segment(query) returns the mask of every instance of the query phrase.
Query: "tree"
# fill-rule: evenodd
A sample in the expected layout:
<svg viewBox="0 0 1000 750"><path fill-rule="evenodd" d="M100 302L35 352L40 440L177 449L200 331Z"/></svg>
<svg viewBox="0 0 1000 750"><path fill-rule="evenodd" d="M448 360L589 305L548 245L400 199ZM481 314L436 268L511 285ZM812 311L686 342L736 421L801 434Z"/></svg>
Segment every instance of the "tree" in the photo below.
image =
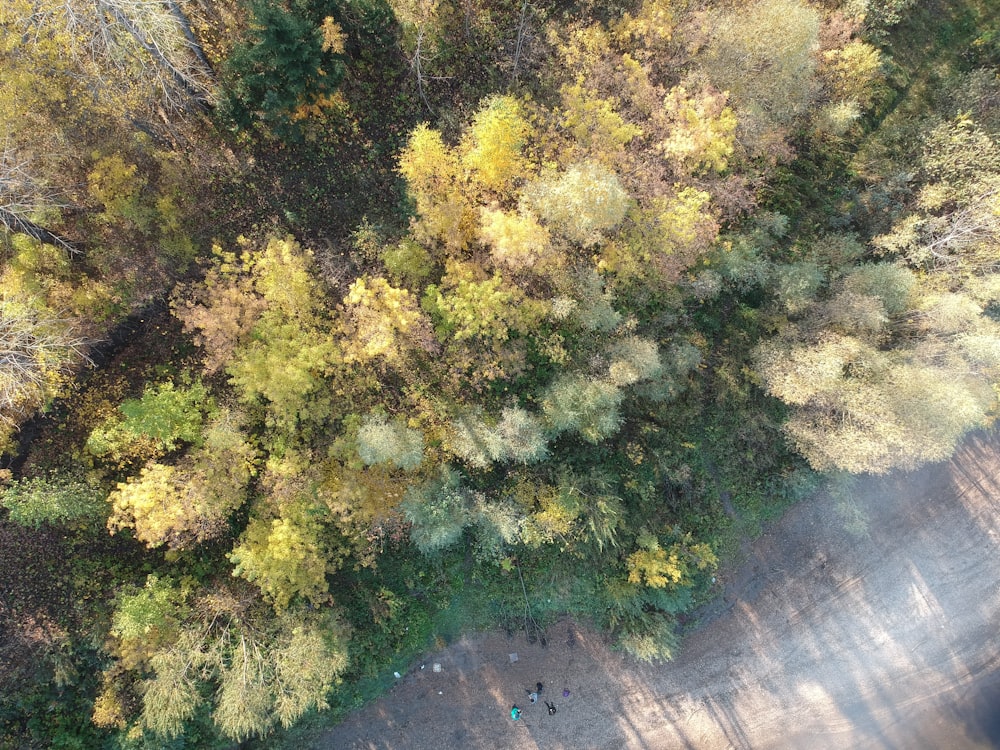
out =
<svg viewBox="0 0 1000 750"><path fill-rule="evenodd" d="M495 342L504 342L515 333L524 334L531 330L532 323L537 320L544 309L544 303L526 298L520 288L508 282L498 272L487 279L479 268L469 263L448 263L446 274L439 285L428 285L421 305L432 314L439 339L459 342L475 338Z"/></svg>
<svg viewBox="0 0 1000 750"><path fill-rule="evenodd" d="M562 174L543 177L528 185L522 194L525 205L567 238L586 247L598 244L602 238L602 234L617 227L624 218L631 203L631 199L615 173L596 163L586 162L571 167Z"/></svg>
<svg viewBox="0 0 1000 750"><path fill-rule="evenodd" d="M173 311L209 350L208 368L212 369L226 360L225 368L243 403L264 405L270 422L282 431L321 422L331 414L332 402L324 381L342 357L324 301L323 291L311 272L312 254L290 238L271 238L263 249L236 254L217 250L215 267L208 275L209 286L206 291L184 286L174 299Z"/></svg>
<svg viewBox="0 0 1000 750"><path fill-rule="evenodd" d="M608 380L619 388L656 377L663 370L657 344L651 340L630 336L612 345L609 352Z"/></svg>
<svg viewBox="0 0 1000 750"><path fill-rule="evenodd" d="M556 377L542 395L541 403L547 426L555 434L567 431L577 432L589 442L597 443L615 433L621 425L622 419L619 407L624 395L617 387L609 383L590 379L578 374L564 373Z"/></svg>
<svg viewBox="0 0 1000 750"><path fill-rule="evenodd" d="M279 517L259 516L251 520L239 543L228 556L233 565L233 576L239 576L255 584L279 612L286 609L298 598L307 599L315 605L326 604L330 599L326 573L332 568L324 539L323 526L318 517L319 508L304 498L302 501L285 507Z"/></svg>
<svg viewBox="0 0 1000 750"><path fill-rule="evenodd" d="M414 201L419 219L415 227L416 240L443 244L447 250L456 251L467 247L475 236L476 216L471 205L460 160L457 154L445 144L439 132L422 123L413 130L406 147L400 155L399 170L407 182L408 190Z"/></svg>
<svg viewBox="0 0 1000 750"><path fill-rule="evenodd" d="M22 30L24 50L31 55L49 56L48 44L56 42L99 95L133 112L146 110L152 101L158 101L174 110L206 107L214 82L213 72L185 14L175 0L98 0L89 3L84 0L23 2L18 3L11 12L11 23Z"/></svg>
<svg viewBox="0 0 1000 750"><path fill-rule="evenodd" d="M181 110L190 106L205 108L209 103L210 92L214 82L214 74L205 54L195 37L190 24L176 0L97 0L95 17L85 17L86 9L80 12L71 6L70 27L78 26L91 35L90 49L99 54L104 64L119 67L121 77L149 77L151 85L159 89L168 105ZM127 62L138 63L138 69L126 69ZM145 56L138 54L141 49Z"/></svg>
<svg viewBox="0 0 1000 750"><path fill-rule="evenodd" d="M820 71L834 100L856 103L860 108L867 108L872 104L878 87L882 80L883 59L878 49L863 41L855 39L848 42L841 47L825 51L823 55L823 64Z"/></svg>
<svg viewBox="0 0 1000 750"><path fill-rule="evenodd" d="M1000 326L986 310L1000 299L996 278L996 251L1000 238L995 221L1000 154L994 139L963 117L956 122L938 126L928 136L922 161L924 179L911 213L902 216L888 234L875 238L872 244L883 255L895 256L894 262L866 263L840 268L826 296L799 310L799 320L757 349L756 368L769 392L795 408L785 427L790 437L816 469L879 473L947 458L966 431L985 424L995 404ZM853 262L853 251L842 261Z"/></svg>
<svg viewBox="0 0 1000 750"><path fill-rule="evenodd" d="M552 273L565 265L565 257L552 247L550 234L529 211L511 212L485 208L481 210L480 238L489 248L494 265L515 273Z"/></svg>
<svg viewBox="0 0 1000 750"><path fill-rule="evenodd" d="M807 308L802 323L786 327L781 336L761 345L756 352L756 368L768 392L795 408L785 427L792 441L818 471L844 470L856 473L881 473L948 458L963 433L984 422L995 400L989 384L998 375L994 358L987 353L1000 343L1000 325L983 315L983 307L963 295L930 296L909 270L890 264L867 264L846 275L825 299ZM969 338L955 335L962 330Z"/></svg>
<svg viewBox="0 0 1000 750"><path fill-rule="evenodd" d="M916 210L897 221L890 232L872 240L875 247L884 253L902 255L912 266L936 268L954 277L968 270L977 275L995 268L994 252L1000 237L1000 143L967 118L960 117L954 122L938 126L927 137L921 164L925 180L918 195Z"/></svg>
<svg viewBox="0 0 1000 750"><path fill-rule="evenodd" d="M109 633L117 639L117 653L126 668L133 669L143 664L161 648L173 642L178 635L183 621L188 611L185 602L188 592L171 579L149 574L142 589L126 589L118 593Z"/></svg>
<svg viewBox="0 0 1000 750"><path fill-rule="evenodd" d="M390 421L384 417L368 416L358 431L358 453L366 465L390 463L399 468L410 470L420 465L424 456L424 442L423 435L419 430L411 429L400 418Z"/></svg>
<svg viewBox="0 0 1000 750"><path fill-rule="evenodd" d="M0 504L8 509L12 521L21 525L38 528L43 524L66 526L94 521L106 515L106 497L100 487L82 477L69 473L55 472L45 477L16 480L6 487L0 496Z"/></svg>
<svg viewBox="0 0 1000 750"><path fill-rule="evenodd" d="M179 389L171 380L156 386L148 386L141 399L127 399L119 407L120 415L112 416L92 430L85 445L86 452L108 464L123 466L141 459L155 458L173 451L185 444L197 444L201 442L201 430L205 414L215 406L205 387L200 381Z"/></svg>
<svg viewBox="0 0 1000 750"><path fill-rule="evenodd" d="M504 196L512 191L514 180L527 178L532 167L522 153L532 136L532 128L518 101L510 96L493 96L482 103L465 133L459 148L463 166L471 172L475 181L487 190Z"/></svg>
<svg viewBox="0 0 1000 750"><path fill-rule="evenodd" d="M260 609L238 589L214 588L189 597L182 608L165 600L175 635L167 642L160 641L147 659L152 676L142 682L141 726L160 739L182 736L186 724L208 699L207 685L215 685L211 709L212 719L223 735L236 742L267 734L277 723L287 728L310 709L327 709L327 695L347 667L346 639L347 630L334 613L296 610L276 616ZM126 643L135 635L118 629L115 634Z"/></svg>
<svg viewBox="0 0 1000 750"><path fill-rule="evenodd" d="M251 5L253 19L246 39L236 45L226 63L224 110L237 126L247 128L258 122L281 132L288 132L296 110L328 104L344 76L346 68L343 61L344 50L342 32L330 16L320 24L274 0L255 0Z"/></svg>
<svg viewBox="0 0 1000 750"><path fill-rule="evenodd" d="M638 549L627 557L626 564L629 583L640 583L652 588L691 585L693 571L714 568L717 564L717 559L709 544L695 542L690 534L683 535L666 549L655 535L644 529L638 536ZM673 533L678 534L676 528Z"/></svg>
<svg viewBox="0 0 1000 750"><path fill-rule="evenodd" d="M721 91L728 91L736 107L738 123L737 136L752 153L772 156L781 154L784 127L805 113L818 91L813 53L817 48L821 17L815 9L799 0L760 0L740 12L720 11L715 15L710 41L696 59L705 67L714 86Z"/></svg>
<svg viewBox="0 0 1000 750"><path fill-rule="evenodd" d="M219 536L227 530L230 517L246 500L246 488L255 469L256 453L242 433L237 415L226 411L213 420L199 437L200 446L174 464L148 463L138 475L119 485L109 498L113 510L107 526L113 531L131 528L138 539L151 548L166 544L172 549L183 549Z"/></svg>
<svg viewBox="0 0 1000 750"><path fill-rule="evenodd" d="M548 450L544 426L536 416L521 408L507 407L501 411L499 418L486 418L481 409L477 408L461 413L452 421L448 435L448 445L451 451L474 467L485 468L494 462L513 461L521 463L536 463L547 458Z"/></svg>
<svg viewBox="0 0 1000 750"><path fill-rule="evenodd" d="M461 485L461 476L448 466L443 466L440 476L420 486L408 488L401 508L407 520L411 524L410 538L421 552L430 555L456 543L471 520L471 509L474 496L472 492Z"/></svg>
<svg viewBox="0 0 1000 750"><path fill-rule="evenodd" d="M85 340L75 332L75 322L54 316L34 301L0 298L0 446L8 447L17 428L24 419L45 405L59 393L62 378L86 360Z"/></svg>
<svg viewBox="0 0 1000 750"><path fill-rule="evenodd" d="M31 174L30 166L24 158L18 158L8 144L0 157L0 222L11 233L27 235L33 239L72 253L78 252L77 245L53 231L33 221L31 217L35 216L44 211L50 211L65 207L56 198L53 191L45 190Z"/></svg>
<svg viewBox="0 0 1000 750"><path fill-rule="evenodd" d="M729 97L725 94L708 88L696 96L689 95L685 87L672 87L664 101L664 107L668 121L669 135L658 146L668 158L675 160L683 171L694 173L711 170L722 173L727 167L729 158L733 153L737 118L726 104Z"/></svg>
<svg viewBox="0 0 1000 750"><path fill-rule="evenodd" d="M352 283L344 300L347 322L343 341L344 357L347 362L367 362L378 359L398 366L403 362L408 351L415 348L434 353L437 348L429 320L419 307L417 299L407 289L394 287L381 277L361 277Z"/></svg>
<svg viewBox="0 0 1000 750"><path fill-rule="evenodd" d="M450 451L475 468L487 468L491 463L504 459L504 444L497 432L494 424L486 419L481 408L473 408L457 415L449 426L447 445Z"/></svg>
<svg viewBox="0 0 1000 750"><path fill-rule="evenodd" d="M565 85L560 92L562 104L559 124L572 138L571 152L578 160L595 162L612 169L624 157L626 145L643 134L642 129L637 124L626 122L617 109L617 101L613 98L601 98L598 92L586 86L582 73L573 84Z"/></svg>

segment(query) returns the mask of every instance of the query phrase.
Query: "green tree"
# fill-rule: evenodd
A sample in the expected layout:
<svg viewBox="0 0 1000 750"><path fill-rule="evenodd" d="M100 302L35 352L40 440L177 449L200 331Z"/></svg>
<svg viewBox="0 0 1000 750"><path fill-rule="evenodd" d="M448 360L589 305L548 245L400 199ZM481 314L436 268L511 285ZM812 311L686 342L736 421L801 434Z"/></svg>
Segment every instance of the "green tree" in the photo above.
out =
<svg viewBox="0 0 1000 750"><path fill-rule="evenodd" d="M95 521L104 517L107 511L105 494L99 486L83 477L70 473L55 472L45 477L16 480L6 487L0 496L0 503L10 511L10 520L21 525L38 528L45 523L60 526L71 526Z"/></svg>
<svg viewBox="0 0 1000 750"><path fill-rule="evenodd" d="M615 433L621 425L622 419L619 407L623 398L622 392L613 384L588 378L582 375L566 373L557 376L542 395L541 403L547 426L555 434L568 431L577 432L588 442L597 443Z"/></svg>
<svg viewBox="0 0 1000 750"><path fill-rule="evenodd" d="M544 304L527 298L520 288L508 282L498 272L486 279L479 268L471 264L450 263L440 285L427 286L422 304L435 319L439 339L461 341L475 338L495 342L504 342L514 334L526 334L540 317Z"/></svg>
<svg viewBox="0 0 1000 750"><path fill-rule="evenodd" d="M114 465L123 466L138 459L161 456L176 450L183 445L200 444L204 416L214 408L214 404L205 387L200 381L178 388L171 380L156 386L148 386L140 399L127 399L119 407L120 416L114 416L92 430L85 445L87 452L104 462Z"/></svg>
<svg viewBox="0 0 1000 750"><path fill-rule="evenodd" d="M141 589L126 589L118 594L109 633L117 639L117 654L126 668L131 669L142 665L161 648L174 641L188 612L186 604L187 591L171 579L149 574Z"/></svg>
<svg viewBox="0 0 1000 750"><path fill-rule="evenodd" d="M274 0L255 0L250 5L253 17L246 38L235 46L226 64L223 106L224 112L240 127L247 128L258 122L280 134L288 134L297 110L327 103L343 79L346 69L343 59L343 42L332 27L336 22L329 18L325 26L310 19L294 6L290 8Z"/></svg>
<svg viewBox="0 0 1000 750"><path fill-rule="evenodd" d="M346 641L347 630L334 613L293 610L274 617L252 606L234 590L214 589L196 596L175 638L156 649L149 659L152 676L143 681L140 725L160 740L182 736L186 725L208 699L207 685L215 685L211 708L212 719L224 736L237 742L267 734L277 724L288 727L310 709L326 709L328 694L347 667Z"/></svg>
<svg viewBox="0 0 1000 750"><path fill-rule="evenodd" d="M461 537L464 530L472 521L473 493L461 485L461 475L445 465L441 471L441 476L419 486L408 489L401 507L405 517L411 525L410 538L421 552L428 555L438 552L456 543Z"/></svg>

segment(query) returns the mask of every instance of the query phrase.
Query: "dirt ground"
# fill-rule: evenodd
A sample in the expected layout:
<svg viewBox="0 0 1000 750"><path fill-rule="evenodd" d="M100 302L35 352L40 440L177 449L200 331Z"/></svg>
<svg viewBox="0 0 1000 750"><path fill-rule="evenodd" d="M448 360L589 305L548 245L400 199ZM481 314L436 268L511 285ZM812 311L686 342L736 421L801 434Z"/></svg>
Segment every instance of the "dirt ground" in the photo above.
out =
<svg viewBox="0 0 1000 750"><path fill-rule="evenodd" d="M546 647L496 633L466 638L416 664L387 695L323 735L314 750L447 750L451 748L585 750L753 749L966 750L1000 747L1000 437L981 436L967 442L952 462L893 478L862 482L848 501L834 502L821 496L799 505L746 550L746 559L719 578L723 593L671 664L640 666L609 650L600 636L568 620L548 629ZM555 703L558 712L550 717L542 702L530 706L525 689L541 680L545 685L541 698ZM515 702L524 709L522 721L512 722L508 711Z"/></svg>

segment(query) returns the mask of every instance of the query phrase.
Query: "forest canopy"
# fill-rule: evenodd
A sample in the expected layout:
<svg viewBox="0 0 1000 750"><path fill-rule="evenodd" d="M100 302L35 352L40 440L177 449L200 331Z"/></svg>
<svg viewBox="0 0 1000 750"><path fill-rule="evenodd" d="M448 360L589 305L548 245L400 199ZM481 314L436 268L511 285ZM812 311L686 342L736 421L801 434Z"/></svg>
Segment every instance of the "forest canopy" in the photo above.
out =
<svg viewBox="0 0 1000 750"><path fill-rule="evenodd" d="M0 731L19 747L280 746L295 725L334 719L377 694L387 673L463 628L502 627L535 638L565 613L602 627L631 658L657 662L677 652L689 613L716 594L714 570L769 518L844 474L882 474L948 458L964 435L995 419L1000 366L1000 32L985 3L896 0L709 2L658 0L588 3L373 0L11 0L0 11L0 446L4 451L0 547L24 560L0 577L11 593L0 635ZM60 705L61 721L32 720L43 705Z"/></svg>

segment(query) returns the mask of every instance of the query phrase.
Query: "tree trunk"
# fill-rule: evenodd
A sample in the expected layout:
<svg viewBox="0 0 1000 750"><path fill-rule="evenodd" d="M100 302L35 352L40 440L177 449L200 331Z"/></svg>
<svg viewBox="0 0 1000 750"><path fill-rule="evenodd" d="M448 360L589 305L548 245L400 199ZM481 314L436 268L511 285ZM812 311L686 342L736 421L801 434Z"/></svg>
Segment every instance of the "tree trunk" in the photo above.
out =
<svg viewBox="0 0 1000 750"><path fill-rule="evenodd" d="M119 23L154 60L161 69L166 72L179 88L202 110L208 109L209 103L205 94L198 85L180 71L161 51L155 43L146 38L142 31L117 7L111 3L102 2L101 6L107 10L117 23Z"/></svg>
<svg viewBox="0 0 1000 750"><path fill-rule="evenodd" d="M214 81L215 79L215 74L213 66L207 57L201 44L198 42L187 17L176 0L166 0L167 5L180 26L186 39L195 55L209 74Z"/></svg>
<svg viewBox="0 0 1000 750"><path fill-rule="evenodd" d="M75 254L80 252L79 248L74 244L47 229L4 208L0 207L0 221L10 232L29 236L41 242L67 251Z"/></svg>

